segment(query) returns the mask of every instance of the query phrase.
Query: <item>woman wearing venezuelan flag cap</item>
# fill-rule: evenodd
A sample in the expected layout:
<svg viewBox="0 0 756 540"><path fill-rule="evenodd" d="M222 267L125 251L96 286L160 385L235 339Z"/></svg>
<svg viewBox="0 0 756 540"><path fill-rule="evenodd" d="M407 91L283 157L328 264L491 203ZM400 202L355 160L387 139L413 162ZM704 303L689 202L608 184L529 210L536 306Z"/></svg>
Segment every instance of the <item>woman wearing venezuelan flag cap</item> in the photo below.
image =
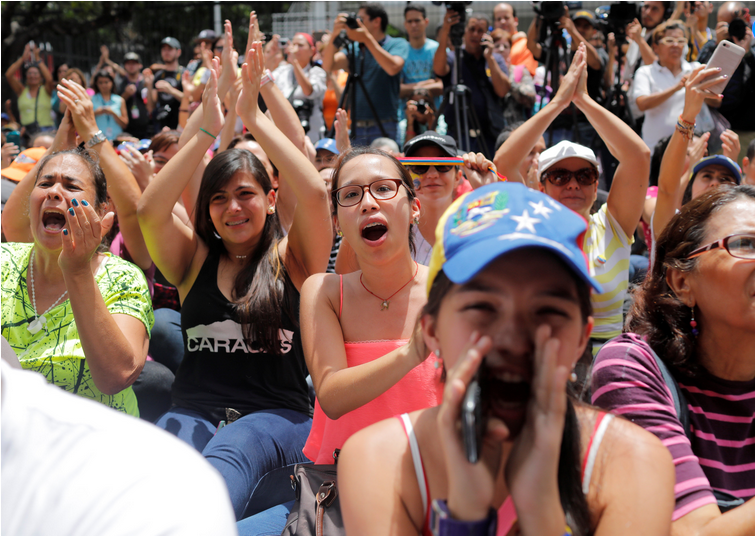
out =
<svg viewBox="0 0 756 540"><path fill-rule="evenodd" d="M428 302L421 312L420 326L425 345L444 361L445 383L443 404L383 421L353 435L343 447L338 467L341 507L347 535L476 535L669 534L673 502L674 469L668 451L655 437L626 421L574 401L566 392L571 370L587 346L592 325L590 289L596 287L581 248L587 225L582 218L548 196L514 183L494 183L457 198L440 220L428 275ZM480 408L477 420L468 404L476 402L467 389L480 387Z"/></svg>

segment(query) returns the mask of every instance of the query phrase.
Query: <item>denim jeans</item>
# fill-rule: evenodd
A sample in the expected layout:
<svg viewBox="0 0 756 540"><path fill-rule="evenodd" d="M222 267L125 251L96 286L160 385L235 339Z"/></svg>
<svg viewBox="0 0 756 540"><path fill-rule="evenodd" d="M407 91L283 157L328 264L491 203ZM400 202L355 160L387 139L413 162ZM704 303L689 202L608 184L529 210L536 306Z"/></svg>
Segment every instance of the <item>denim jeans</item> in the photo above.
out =
<svg viewBox="0 0 756 540"><path fill-rule="evenodd" d="M280 536L285 526L290 513L296 501L292 500L289 502L275 506L257 514L239 521L237 524L240 536Z"/></svg>
<svg viewBox="0 0 756 540"><path fill-rule="evenodd" d="M149 345L149 354L153 359L167 367L175 374L183 358L184 352L184 346L183 337L181 331L181 313L169 308L159 308L154 311L154 316L155 320Z"/></svg>
<svg viewBox="0 0 756 540"><path fill-rule="evenodd" d="M378 125L376 125L364 128L357 127L353 123L353 129L355 133L355 137L351 142L353 146L368 146L376 139L384 136L381 131ZM384 121L382 124L389 138L396 141L397 139L397 128L398 122L394 121Z"/></svg>
<svg viewBox="0 0 756 540"><path fill-rule="evenodd" d="M156 425L176 435L202 453L221 474L226 482L237 521L254 512L290 500L292 493L288 478L297 463L311 463L302 452L312 424L311 418L304 414L286 409L263 410L245 416L219 430L195 411L182 408L174 408L161 417Z"/></svg>

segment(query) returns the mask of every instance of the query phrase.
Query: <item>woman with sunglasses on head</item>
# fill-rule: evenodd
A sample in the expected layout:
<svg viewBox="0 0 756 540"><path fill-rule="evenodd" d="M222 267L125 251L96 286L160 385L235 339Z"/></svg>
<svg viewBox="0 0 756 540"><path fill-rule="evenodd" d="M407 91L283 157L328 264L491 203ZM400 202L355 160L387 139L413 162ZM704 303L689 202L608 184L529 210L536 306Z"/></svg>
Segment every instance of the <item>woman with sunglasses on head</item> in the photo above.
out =
<svg viewBox="0 0 756 540"><path fill-rule="evenodd" d="M413 238L409 227L417 220L421 209L408 171L392 155L377 149L356 147L341 155L333 175L333 205L335 226L353 249L359 270L345 275L315 274L303 285L300 317L305 356L317 397L312 428L303 453L317 464L334 464L335 454L349 437L364 427L395 415L437 405L442 394L437 363L413 329L424 302L427 268L412 260ZM240 534L280 534L293 505L293 501L240 522Z"/></svg>
<svg viewBox="0 0 756 540"><path fill-rule="evenodd" d="M275 193L266 169L251 152L232 148L215 156L206 169L200 184L192 228L173 216L172 209L224 124L220 101L236 77L236 69L226 53L220 83L218 79L219 64L216 58L203 97L199 129L149 184L140 201L139 219L151 256L167 280L176 285L182 302L181 319L187 347L173 386L173 407L157 424L201 451L225 478L237 518L243 518L261 480L271 470L291 474L294 464L307 461L302 451L311 424L307 374L299 334L299 292L306 278L325 269L330 249L330 224L325 185L312 164L276 127L257 106L263 68L262 43L253 41L251 32L236 111L274 164L289 178L298 202L288 236L284 236L278 219Z"/></svg>
<svg viewBox="0 0 756 540"><path fill-rule="evenodd" d="M655 262L641 288L637 291L624 334L607 344L596 357L592 376L593 404L624 416L659 437L672 455L676 469L675 506L671 533L679 535L754 535L754 212L754 186L719 186L694 199L672 218L657 240ZM670 385L659 367L662 363L677 383Z"/></svg>
<svg viewBox="0 0 756 540"><path fill-rule="evenodd" d="M673 133L679 115L683 109L686 82L694 69L701 65L697 62L687 62L683 57L683 51L688 41L688 29L682 20L668 20L655 28L652 37L653 49L658 59L651 64L642 66L635 72L633 85L629 97L645 115L642 131L642 139L652 150L659 140ZM708 109L702 109L699 118L700 127L707 130L714 126ZM707 98L707 102L717 106L722 99L718 97Z"/></svg>
<svg viewBox="0 0 756 540"><path fill-rule="evenodd" d="M428 300L418 324L427 347L443 360L446 378L442 405L389 419L359 432L346 442L338 464L340 500L347 535L460 535L667 534L673 505L673 466L665 448L654 437L626 421L572 400L566 393L568 376L588 343L592 322L589 290L599 285L591 278L579 243L587 228L584 220L544 195L514 183L494 183L460 197L442 217L429 273ZM472 427L476 458L468 460L461 419L464 397L474 378L481 389L480 414ZM533 207L550 210L530 219Z"/></svg>
<svg viewBox="0 0 756 540"><path fill-rule="evenodd" d="M556 95L550 103L516 130L499 149L494 160L500 171L511 180L523 182L520 171L521 164L559 113L572 102L582 111L619 163L612 180L607 202L596 213L590 214L598 191L598 160L591 149L565 140L543 151L539 157L540 190L579 214L590 224L583 246L592 276L602 285L602 289L592 294L595 325L591 336L595 349L603 342L618 335L622 330L622 307L629 281L630 246L643 210L650 167L650 150L628 125L593 100L586 92L587 77L585 51L581 44L575 54L568 73L563 79ZM539 218L535 208L528 216Z"/></svg>

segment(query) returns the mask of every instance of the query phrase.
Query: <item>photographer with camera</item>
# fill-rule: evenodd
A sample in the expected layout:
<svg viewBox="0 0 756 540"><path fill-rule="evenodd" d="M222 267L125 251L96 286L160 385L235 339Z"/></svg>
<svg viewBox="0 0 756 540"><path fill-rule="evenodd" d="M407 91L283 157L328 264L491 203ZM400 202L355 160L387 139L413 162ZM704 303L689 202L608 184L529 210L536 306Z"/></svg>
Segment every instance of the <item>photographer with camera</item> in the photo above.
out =
<svg viewBox="0 0 756 540"><path fill-rule="evenodd" d="M723 92L723 98L718 110L729 122L732 130L737 132L740 137L742 148L746 148L748 142L754 138L754 103L756 99L754 95L754 41L751 26L751 16L745 2L731 1L721 5L717 13L716 38L709 41L702 48L699 54L698 61L705 64L709 61L717 46L722 40L727 40L745 49L746 54L733 74Z"/></svg>
<svg viewBox="0 0 756 540"><path fill-rule="evenodd" d="M355 56L356 60L355 71L357 71L368 95L365 96L360 84L353 86L356 93L356 110L350 111L352 122L352 129L355 135L353 145L367 145L374 139L382 136L381 125L389 137L396 138L397 132L397 113L400 102L400 75L409 51L409 45L406 40L387 36L388 16L384 8L379 3L368 3L360 6L356 18L346 13L340 13L334 24L332 36L338 36L344 30L348 39L356 44ZM349 59L346 53L338 51L334 38L328 42L322 53L323 67L327 73L338 69L349 70ZM367 96L371 101L376 111L377 119L373 114L367 100Z"/></svg>
<svg viewBox="0 0 756 540"><path fill-rule="evenodd" d="M684 2L683 13L685 19L685 23L690 32L688 44L687 60L690 62L697 60L701 50L706 43L714 38L714 34L708 26L708 19L713 10L713 6L711 2L707 1L695 1L689 2Z"/></svg>
<svg viewBox="0 0 756 540"><path fill-rule="evenodd" d="M322 103L326 88L326 72L319 66L313 63L313 57L316 51L313 39L309 34L300 32L293 37L286 48L285 58L287 62L276 69L273 74L276 85L292 104L298 116L307 135L314 144L321 138L321 130L324 126Z"/></svg>
<svg viewBox="0 0 756 540"><path fill-rule="evenodd" d="M488 32L489 22L487 16L480 14L472 14L467 21L461 43L454 43L457 39L455 25L463 21L464 10L447 9L443 24L438 35L439 46L434 57L433 66L435 74L443 79L445 93L453 83L452 70L455 60L454 52L446 49L450 43L456 48L461 46L460 62L457 68L457 83L465 85L470 91L468 106L472 110L480 125L480 133L470 137L470 147L462 149L468 152L481 152L491 159L496 137L504 127L503 109L501 99L510 91L510 82L506 64L502 56L494 51L494 43ZM447 123L447 133L455 136L457 127L454 109L461 100L451 103L445 98L446 107L443 112ZM465 137L456 137L461 145ZM459 111L461 116L467 114L467 111ZM483 139L483 146L478 140Z"/></svg>
<svg viewBox="0 0 756 540"><path fill-rule="evenodd" d="M429 130L435 131L438 119L435 105L427 88L416 88L414 92L407 101L405 109L405 119L399 123L400 141L399 140L400 147L407 141Z"/></svg>

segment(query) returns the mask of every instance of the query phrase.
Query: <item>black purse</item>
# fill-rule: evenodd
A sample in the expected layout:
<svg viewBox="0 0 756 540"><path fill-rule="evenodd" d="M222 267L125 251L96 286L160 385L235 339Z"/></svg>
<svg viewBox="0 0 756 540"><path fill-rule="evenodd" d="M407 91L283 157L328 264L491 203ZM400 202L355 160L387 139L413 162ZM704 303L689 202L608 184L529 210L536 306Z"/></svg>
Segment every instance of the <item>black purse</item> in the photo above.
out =
<svg viewBox="0 0 756 540"><path fill-rule="evenodd" d="M331 465L324 465L302 464L295 466L294 475L290 476L292 488L295 492L295 503L288 517L282 536L345 536L345 532L338 497L337 478L337 467L335 463ZM334 451L334 459L337 460L339 449Z"/></svg>

